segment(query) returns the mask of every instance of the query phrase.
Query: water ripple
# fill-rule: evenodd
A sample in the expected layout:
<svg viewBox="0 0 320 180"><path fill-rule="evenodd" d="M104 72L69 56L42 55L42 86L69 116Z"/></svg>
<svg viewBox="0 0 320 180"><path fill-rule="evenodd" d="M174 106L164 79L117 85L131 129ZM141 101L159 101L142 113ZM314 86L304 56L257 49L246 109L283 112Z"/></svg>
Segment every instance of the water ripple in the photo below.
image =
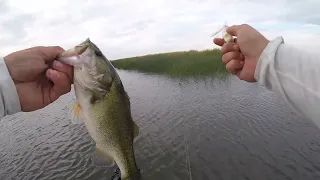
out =
<svg viewBox="0 0 320 180"><path fill-rule="evenodd" d="M281 100L274 94L253 83L241 82L234 78L220 79L214 78L174 80L169 78L153 75L146 75L120 71L123 82L131 100L133 118L140 127L140 136L135 143L135 151L138 165L141 169L144 179L165 179L172 180L189 179L256 180L274 180L281 179L296 180L301 179L308 180L319 178L320 174L320 131L310 122L300 118L288 110ZM68 111L74 99L74 92L66 95L45 109L29 113L19 113L2 119L0 126L1 142L0 153L0 179L37 180L66 179L64 180L85 179L104 180L111 176L113 169L96 167L92 164L90 157L94 149L94 144L83 125L73 125L68 118Z"/></svg>

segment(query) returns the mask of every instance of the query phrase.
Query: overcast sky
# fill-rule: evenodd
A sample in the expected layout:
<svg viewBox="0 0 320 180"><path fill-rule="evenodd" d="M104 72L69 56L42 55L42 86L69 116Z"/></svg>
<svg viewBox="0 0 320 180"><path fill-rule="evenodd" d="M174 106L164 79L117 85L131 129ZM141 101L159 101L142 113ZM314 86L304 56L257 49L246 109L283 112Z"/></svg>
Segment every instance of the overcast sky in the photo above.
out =
<svg viewBox="0 0 320 180"><path fill-rule="evenodd" d="M320 13L318 9L320 5L320 0L268 0L217 0L142 0L68 0L0 0L0 55L5 55L13 51L37 45L59 45L66 49L82 42L88 37L101 48L104 53L110 60L153 53L194 49L198 50L211 48L215 47L209 35L218 29L227 21L229 25L247 23L259 30L269 39L281 36L285 37L285 42L307 49L320 49Z"/></svg>

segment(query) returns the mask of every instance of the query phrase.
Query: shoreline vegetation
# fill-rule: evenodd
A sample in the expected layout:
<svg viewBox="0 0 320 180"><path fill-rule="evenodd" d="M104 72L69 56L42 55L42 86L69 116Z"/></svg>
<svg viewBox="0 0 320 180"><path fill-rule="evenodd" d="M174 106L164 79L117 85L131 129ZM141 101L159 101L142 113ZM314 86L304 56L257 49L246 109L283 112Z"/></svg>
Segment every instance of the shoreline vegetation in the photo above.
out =
<svg viewBox="0 0 320 180"><path fill-rule="evenodd" d="M166 53L150 54L142 56L133 57L114 60L111 60L111 62L115 68L123 70L136 71L144 73L149 73L165 75L177 77L185 77L208 76L224 76L229 74L226 70L224 65L221 60L222 56L219 49L208 49L199 51L195 50L183 51L170 52Z"/></svg>

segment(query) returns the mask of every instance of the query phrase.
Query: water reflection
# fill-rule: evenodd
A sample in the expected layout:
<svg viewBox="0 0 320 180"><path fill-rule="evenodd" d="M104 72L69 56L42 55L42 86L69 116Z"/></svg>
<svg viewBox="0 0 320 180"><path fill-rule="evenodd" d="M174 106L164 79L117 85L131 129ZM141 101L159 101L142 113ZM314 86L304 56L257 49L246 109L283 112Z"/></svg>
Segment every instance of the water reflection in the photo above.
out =
<svg viewBox="0 0 320 180"><path fill-rule="evenodd" d="M174 79L162 76L141 74L133 72L119 71L122 80L131 100L133 117L141 129L140 136L135 145L136 150L137 162L145 179L173 179L207 179L260 179L316 179L320 176L319 131L313 124L292 114L274 94L253 83L242 82L232 77L224 79L211 78L193 79ZM39 111L30 113L21 113L2 119L0 126L1 140L0 155L0 179L108 179L114 170L93 167L90 157L94 149L94 145L83 125L72 125L67 116L69 107L74 99L73 91L48 107Z"/></svg>

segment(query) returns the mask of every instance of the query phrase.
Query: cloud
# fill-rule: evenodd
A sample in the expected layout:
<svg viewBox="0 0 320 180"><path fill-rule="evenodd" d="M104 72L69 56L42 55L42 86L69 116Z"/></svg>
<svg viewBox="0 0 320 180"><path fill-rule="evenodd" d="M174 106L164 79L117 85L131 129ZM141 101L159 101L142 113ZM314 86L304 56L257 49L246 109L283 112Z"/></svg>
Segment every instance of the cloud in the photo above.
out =
<svg viewBox="0 0 320 180"><path fill-rule="evenodd" d="M7 2L5 1L1 1L0 4L0 11L2 11L2 13L0 16L0 46L5 48L8 44L12 46L17 45L18 41L17 40L21 39L27 36L27 30L24 28L28 25L31 25L35 20L35 18L30 14L23 13L18 11L12 11L9 7Z"/></svg>
<svg viewBox="0 0 320 180"><path fill-rule="evenodd" d="M153 53L194 49L205 49L215 47L209 35L223 25L226 20L230 24L237 24L248 23L260 31L269 38L273 38L277 36L283 36L286 42L300 47L309 49L319 45L320 19L316 8L320 6L320 2L312 0L302 2L297 0L272 0L268 1L256 0L232 0L226 1L210 0L155 0L151 1L143 0L130 1L126 0L109 1L89 0L49 0L45 1L39 0L30 0L26 1L16 0L5 0L0 2L1 13L0 18L0 55L5 55L13 51L37 45L59 45L66 49L80 43L88 37L100 47L109 59L116 59L125 57L136 56Z"/></svg>

